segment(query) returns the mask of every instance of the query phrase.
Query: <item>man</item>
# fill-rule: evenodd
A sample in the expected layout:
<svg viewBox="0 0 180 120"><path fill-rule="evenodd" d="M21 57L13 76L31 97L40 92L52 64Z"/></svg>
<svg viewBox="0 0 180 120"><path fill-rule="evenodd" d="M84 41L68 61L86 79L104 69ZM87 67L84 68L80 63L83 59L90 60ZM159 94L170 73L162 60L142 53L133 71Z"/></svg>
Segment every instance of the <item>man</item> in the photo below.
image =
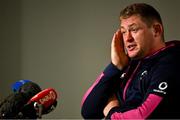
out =
<svg viewBox="0 0 180 120"><path fill-rule="evenodd" d="M82 117L93 119L91 118L101 119L104 117L108 119L135 119L158 118L180 118L180 102L179 104L180 98L179 89L180 79L178 74L180 74L180 43L177 41L173 41L165 43L164 36L164 31L162 22L161 18L159 14L152 6L142 3L136 3L128 6L120 12L120 28L114 35L112 40L111 49L111 62L101 74L91 87L88 90L84 96L82 102Z"/></svg>

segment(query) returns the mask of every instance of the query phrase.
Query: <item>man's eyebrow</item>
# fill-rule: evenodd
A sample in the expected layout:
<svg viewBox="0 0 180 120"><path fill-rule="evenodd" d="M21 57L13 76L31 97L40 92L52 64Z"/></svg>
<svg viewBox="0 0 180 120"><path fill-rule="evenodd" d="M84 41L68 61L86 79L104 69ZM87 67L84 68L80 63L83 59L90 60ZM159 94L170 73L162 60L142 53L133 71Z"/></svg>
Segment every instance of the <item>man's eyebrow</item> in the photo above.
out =
<svg viewBox="0 0 180 120"><path fill-rule="evenodd" d="M129 25L128 24L128 28L129 28L133 27L138 25L135 23L133 23ZM120 29L125 29L125 27L124 26L120 26Z"/></svg>
<svg viewBox="0 0 180 120"><path fill-rule="evenodd" d="M120 29L125 29L125 27L124 26L120 26Z"/></svg>
<svg viewBox="0 0 180 120"><path fill-rule="evenodd" d="M128 26L129 27L133 27L138 25L134 23Z"/></svg>

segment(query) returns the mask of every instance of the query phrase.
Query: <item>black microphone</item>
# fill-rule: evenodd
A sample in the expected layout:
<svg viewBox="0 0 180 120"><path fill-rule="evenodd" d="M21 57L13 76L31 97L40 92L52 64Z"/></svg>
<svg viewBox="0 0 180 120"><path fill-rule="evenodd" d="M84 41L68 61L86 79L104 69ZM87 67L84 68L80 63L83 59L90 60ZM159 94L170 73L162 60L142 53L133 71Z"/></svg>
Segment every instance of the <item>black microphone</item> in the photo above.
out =
<svg viewBox="0 0 180 120"><path fill-rule="evenodd" d="M32 105L26 106L27 102L35 95L41 91L41 88L36 83L32 82L27 82L21 86L17 92L11 94L4 99L0 104L0 119L23 119L21 118L32 119L37 118L36 111L33 107Z"/></svg>

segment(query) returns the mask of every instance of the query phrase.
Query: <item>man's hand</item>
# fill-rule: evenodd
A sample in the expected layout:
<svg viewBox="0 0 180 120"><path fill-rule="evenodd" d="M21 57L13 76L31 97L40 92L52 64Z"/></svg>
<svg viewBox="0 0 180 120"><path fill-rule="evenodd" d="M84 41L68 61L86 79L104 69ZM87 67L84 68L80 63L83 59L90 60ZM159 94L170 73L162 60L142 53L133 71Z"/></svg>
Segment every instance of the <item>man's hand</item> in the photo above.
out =
<svg viewBox="0 0 180 120"><path fill-rule="evenodd" d="M123 38L122 34L120 30L117 30L113 37L111 45L111 60L114 65L121 70L126 66L127 66L127 65L129 61L128 57L125 52L123 42Z"/></svg>
<svg viewBox="0 0 180 120"><path fill-rule="evenodd" d="M103 111L104 116L107 116L110 110L114 107L119 106L119 102L114 94L113 96L109 98L108 102Z"/></svg>

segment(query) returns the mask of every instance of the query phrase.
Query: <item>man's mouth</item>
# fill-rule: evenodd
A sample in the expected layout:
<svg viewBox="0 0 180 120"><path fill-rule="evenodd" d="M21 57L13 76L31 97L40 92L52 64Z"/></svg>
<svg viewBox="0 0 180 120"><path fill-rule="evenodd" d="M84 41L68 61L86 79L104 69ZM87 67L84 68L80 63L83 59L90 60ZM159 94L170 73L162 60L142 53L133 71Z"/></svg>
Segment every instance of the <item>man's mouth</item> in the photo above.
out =
<svg viewBox="0 0 180 120"><path fill-rule="evenodd" d="M128 51L132 51L136 48L136 44L130 44L132 45L128 45L127 48Z"/></svg>

